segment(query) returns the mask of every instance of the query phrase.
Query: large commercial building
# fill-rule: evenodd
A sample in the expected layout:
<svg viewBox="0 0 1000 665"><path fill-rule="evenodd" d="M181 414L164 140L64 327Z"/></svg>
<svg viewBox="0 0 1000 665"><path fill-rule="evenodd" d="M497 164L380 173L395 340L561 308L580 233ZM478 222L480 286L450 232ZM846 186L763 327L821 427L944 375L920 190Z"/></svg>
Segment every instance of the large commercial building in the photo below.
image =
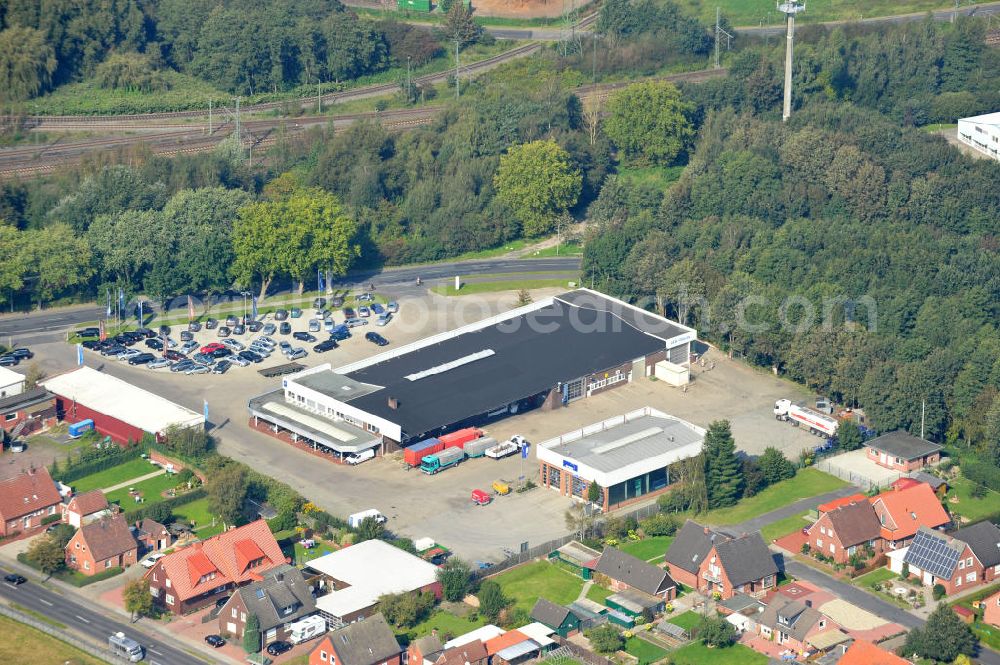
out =
<svg viewBox="0 0 1000 665"><path fill-rule="evenodd" d="M170 426L185 427L203 427L204 416L152 393L117 378L82 365L76 369L53 377L41 383L44 387L56 396L56 410L60 419L72 422L92 419L97 432L121 444L131 441L139 441L146 432L160 438Z"/></svg>
<svg viewBox="0 0 1000 665"><path fill-rule="evenodd" d="M282 390L250 400L250 411L254 425L263 422L280 436L285 431L336 450L336 433L347 423L381 439L390 448L534 408L558 408L594 394L654 373L657 365L675 368L685 377L695 330L594 291L581 289L550 298L335 369L326 364L282 379Z"/></svg>
<svg viewBox="0 0 1000 665"><path fill-rule="evenodd" d="M585 499L589 485L596 482L603 490L603 510L608 510L664 490L673 482L668 467L676 462L696 456L701 452L706 431L702 428L651 408L648 407L597 423L539 444L536 451L540 466L541 484L565 495Z"/></svg>
<svg viewBox="0 0 1000 665"><path fill-rule="evenodd" d="M987 156L1000 162L1000 112L959 119L958 123L957 134L959 141L968 145Z"/></svg>

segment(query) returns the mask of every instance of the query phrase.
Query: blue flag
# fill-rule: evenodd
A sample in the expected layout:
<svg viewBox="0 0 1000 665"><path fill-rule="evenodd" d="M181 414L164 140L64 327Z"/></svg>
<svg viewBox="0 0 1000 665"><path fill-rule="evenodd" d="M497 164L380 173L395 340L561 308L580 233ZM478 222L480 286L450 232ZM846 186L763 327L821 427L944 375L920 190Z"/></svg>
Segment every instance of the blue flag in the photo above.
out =
<svg viewBox="0 0 1000 665"><path fill-rule="evenodd" d="M78 366L82 366L84 364L84 360L83 349L82 344L77 343L76 347L77 353L77 362Z"/></svg>
<svg viewBox="0 0 1000 665"><path fill-rule="evenodd" d="M521 451L521 455L522 459L527 459L528 457L528 452L530 447L530 443L525 442L522 446Z"/></svg>
<svg viewBox="0 0 1000 665"><path fill-rule="evenodd" d="M138 321L140 326L142 326L143 320L143 307L144 301L139 301L138 314Z"/></svg>
<svg viewBox="0 0 1000 665"><path fill-rule="evenodd" d="M203 402L204 415L204 419L205 423L208 423L209 415L209 405L206 399Z"/></svg>

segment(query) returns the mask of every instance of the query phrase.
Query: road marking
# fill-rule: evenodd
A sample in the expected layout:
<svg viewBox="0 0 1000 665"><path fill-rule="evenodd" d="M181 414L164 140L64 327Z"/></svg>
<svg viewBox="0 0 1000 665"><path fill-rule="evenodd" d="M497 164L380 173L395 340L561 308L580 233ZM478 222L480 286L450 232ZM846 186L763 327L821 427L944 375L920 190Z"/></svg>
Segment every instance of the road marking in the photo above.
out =
<svg viewBox="0 0 1000 665"><path fill-rule="evenodd" d="M53 603L46 600L42 598L38 598L39 601L50 607L54 606L53 605Z"/></svg>
<svg viewBox="0 0 1000 665"><path fill-rule="evenodd" d="M85 623L89 624L91 623L89 620L82 617L78 615L75 615L75 619L76 618Z"/></svg>
<svg viewBox="0 0 1000 665"><path fill-rule="evenodd" d="M17 586L10 583L4 582L4 585L12 589L16 589L15 590L18 588Z"/></svg>
<svg viewBox="0 0 1000 665"><path fill-rule="evenodd" d="M150 647L150 648L147 649L152 653L159 655L164 655L162 653Z"/></svg>

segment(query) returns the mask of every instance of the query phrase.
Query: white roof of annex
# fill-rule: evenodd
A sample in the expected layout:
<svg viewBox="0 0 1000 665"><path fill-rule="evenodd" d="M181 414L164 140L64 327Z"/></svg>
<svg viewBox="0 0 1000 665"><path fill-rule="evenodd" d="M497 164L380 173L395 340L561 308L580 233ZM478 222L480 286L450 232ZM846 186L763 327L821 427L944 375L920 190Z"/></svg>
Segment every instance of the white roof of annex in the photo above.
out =
<svg viewBox="0 0 1000 665"><path fill-rule="evenodd" d="M993 125L1000 126L1000 111L986 114L958 119L958 122L968 122L985 125Z"/></svg>
<svg viewBox="0 0 1000 665"><path fill-rule="evenodd" d="M26 381L25 376L15 371L11 370L6 367L0 366L0 387L9 387Z"/></svg>
<svg viewBox="0 0 1000 665"><path fill-rule="evenodd" d="M646 407L621 416L617 416L540 443L535 451L538 459L560 469L567 470L584 479L597 482L603 487L608 487L699 454L703 446L705 429L650 407Z"/></svg>
<svg viewBox="0 0 1000 665"><path fill-rule="evenodd" d="M437 567L390 544L380 540L371 540L353 545L310 561L308 567L351 586L317 598L316 608L335 617L343 617L374 605L381 595L409 592L433 584L437 579Z"/></svg>
<svg viewBox="0 0 1000 665"><path fill-rule="evenodd" d="M484 642L499 636L505 634L505 630L492 624L488 624L467 633L454 638L443 645L444 649L448 649L468 644L477 640Z"/></svg>
<svg viewBox="0 0 1000 665"><path fill-rule="evenodd" d="M40 382L44 387L55 394L153 434L159 434L171 426L187 427L204 426L203 415L122 380L88 367L84 366Z"/></svg>

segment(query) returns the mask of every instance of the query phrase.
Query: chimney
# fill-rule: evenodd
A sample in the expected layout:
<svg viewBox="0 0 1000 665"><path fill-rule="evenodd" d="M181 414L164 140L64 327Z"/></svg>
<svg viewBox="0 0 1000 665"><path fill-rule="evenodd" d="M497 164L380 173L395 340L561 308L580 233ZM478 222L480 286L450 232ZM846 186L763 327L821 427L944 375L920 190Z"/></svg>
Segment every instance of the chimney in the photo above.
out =
<svg viewBox="0 0 1000 665"><path fill-rule="evenodd" d="M804 600L804 603L807 608L811 608L812 606L812 600L808 599Z"/></svg>
<svg viewBox="0 0 1000 665"><path fill-rule="evenodd" d="M390 409L397 410L399 407L399 402L397 398L393 397L389 397L387 401L388 406Z"/></svg>

